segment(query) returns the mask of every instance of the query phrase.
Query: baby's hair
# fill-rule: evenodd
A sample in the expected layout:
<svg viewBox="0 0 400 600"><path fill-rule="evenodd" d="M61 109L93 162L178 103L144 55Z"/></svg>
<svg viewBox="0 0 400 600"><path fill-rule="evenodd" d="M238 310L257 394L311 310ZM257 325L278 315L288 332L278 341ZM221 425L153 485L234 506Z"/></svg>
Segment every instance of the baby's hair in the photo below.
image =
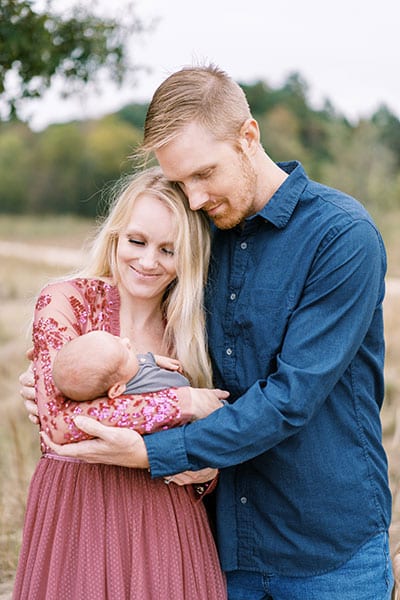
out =
<svg viewBox="0 0 400 600"><path fill-rule="evenodd" d="M118 351L119 347L115 345L114 336L105 331L93 331L73 339L65 344L56 354L53 364L53 379L56 386L63 395L73 400L90 400L107 395L108 389L119 380L119 363L120 355Z"/></svg>

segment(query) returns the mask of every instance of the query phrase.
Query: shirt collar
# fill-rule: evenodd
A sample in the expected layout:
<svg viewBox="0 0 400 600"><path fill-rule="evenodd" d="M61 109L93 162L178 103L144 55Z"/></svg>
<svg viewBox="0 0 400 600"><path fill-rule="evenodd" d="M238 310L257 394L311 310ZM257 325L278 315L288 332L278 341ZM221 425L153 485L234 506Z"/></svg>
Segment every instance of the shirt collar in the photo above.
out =
<svg viewBox="0 0 400 600"><path fill-rule="evenodd" d="M279 167L285 171L289 175L283 183L261 210L250 218L251 219L257 216L262 218L270 222L278 228L284 228L292 215L301 195L309 181L304 169L299 161L291 161L289 162L281 162L277 163Z"/></svg>

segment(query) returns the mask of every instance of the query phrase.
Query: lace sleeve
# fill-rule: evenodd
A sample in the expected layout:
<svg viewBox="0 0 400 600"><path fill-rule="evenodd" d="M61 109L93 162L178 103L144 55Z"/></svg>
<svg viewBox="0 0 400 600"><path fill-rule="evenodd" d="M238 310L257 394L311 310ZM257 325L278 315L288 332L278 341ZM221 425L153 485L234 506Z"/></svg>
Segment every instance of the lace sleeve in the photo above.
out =
<svg viewBox="0 0 400 600"><path fill-rule="evenodd" d="M80 431L74 424L73 417L78 414L90 416L106 425L133 429L143 434L182 424L190 420L191 415L185 410L186 402L177 398L176 389L171 388L157 392L134 395L124 395L114 399L102 398L87 402L75 402L65 398L57 389L52 378L52 364L55 354L67 341L92 329L99 328L99 319L91 319L94 310L90 302L72 282L65 281L47 286L41 293L36 304L33 329L35 387L41 426L55 442L61 444L89 439L88 435ZM103 320L101 328L105 328Z"/></svg>

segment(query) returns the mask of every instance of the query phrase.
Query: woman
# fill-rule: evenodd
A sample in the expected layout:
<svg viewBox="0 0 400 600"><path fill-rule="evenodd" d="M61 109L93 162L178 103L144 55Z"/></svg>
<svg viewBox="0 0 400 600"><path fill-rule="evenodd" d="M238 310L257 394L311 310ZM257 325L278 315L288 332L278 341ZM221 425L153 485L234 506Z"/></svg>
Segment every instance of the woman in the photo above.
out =
<svg viewBox="0 0 400 600"><path fill-rule="evenodd" d="M58 349L72 338L92 330L101 329L133 340L138 352L171 355L178 359L192 385L211 387L211 376L204 335L203 288L209 255L209 232L203 216L190 210L184 195L164 178L157 167L132 178L123 189L94 241L91 261L79 277L51 284L42 291L36 305L33 332L36 393L42 430L51 438L54 431L64 427L66 439L70 439L74 414L89 414L119 411L120 423L138 418L146 431L204 416L222 405L216 397L200 407L189 388L172 389L160 396L132 397L131 405L98 406L95 402L66 402L54 386L51 375L52 361ZM13 597L19 600L58 600L62 598L101 600L158 600L173 599L220 600L226 597L225 586L205 511L192 486L165 485L164 480L152 480L147 472L107 465L96 465L59 457L43 446L43 452L30 486L21 552Z"/></svg>

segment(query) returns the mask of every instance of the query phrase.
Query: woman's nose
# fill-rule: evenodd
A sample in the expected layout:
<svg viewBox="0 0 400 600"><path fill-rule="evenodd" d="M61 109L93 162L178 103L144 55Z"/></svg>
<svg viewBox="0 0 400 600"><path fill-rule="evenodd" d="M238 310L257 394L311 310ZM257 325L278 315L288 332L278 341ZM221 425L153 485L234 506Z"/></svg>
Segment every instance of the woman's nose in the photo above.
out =
<svg viewBox="0 0 400 600"><path fill-rule="evenodd" d="M140 264L144 267L149 268L154 268L157 264L157 259L155 251L149 248L146 248L141 255L139 259Z"/></svg>

